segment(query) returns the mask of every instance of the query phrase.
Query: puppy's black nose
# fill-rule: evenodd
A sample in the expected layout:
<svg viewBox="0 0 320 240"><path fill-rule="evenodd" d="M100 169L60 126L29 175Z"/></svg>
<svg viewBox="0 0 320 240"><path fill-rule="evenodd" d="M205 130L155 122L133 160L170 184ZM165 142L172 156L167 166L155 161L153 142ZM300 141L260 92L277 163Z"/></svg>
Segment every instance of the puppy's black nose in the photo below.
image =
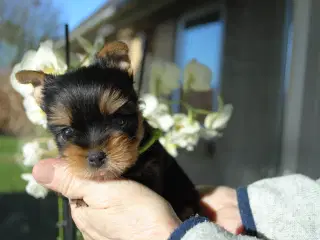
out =
<svg viewBox="0 0 320 240"><path fill-rule="evenodd" d="M102 166L106 161L106 154L104 152L100 151L92 151L88 153L88 161L90 166L93 167L98 168Z"/></svg>

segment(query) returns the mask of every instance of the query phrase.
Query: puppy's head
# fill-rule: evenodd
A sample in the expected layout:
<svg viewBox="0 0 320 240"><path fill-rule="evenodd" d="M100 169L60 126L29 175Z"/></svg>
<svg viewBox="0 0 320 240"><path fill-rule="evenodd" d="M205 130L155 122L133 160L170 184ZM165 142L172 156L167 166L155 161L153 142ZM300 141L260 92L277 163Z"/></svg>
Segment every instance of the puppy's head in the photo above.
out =
<svg viewBox="0 0 320 240"><path fill-rule="evenodd" d="M17 79L22 83L32 83L35 88L35 93L39 104L47 116L48 128L54 136L61 155L69 164L74 173L84 178L97 179L109 179L118 177L134 164L137 159L139 145L143 135L142 117L138 105L138 98L133 87L133 82L127 46L121 41L106 45L98 54L95 63L87 67L83 67L62 75L55 76L33 71L21 71L16 74Z"/></svg>

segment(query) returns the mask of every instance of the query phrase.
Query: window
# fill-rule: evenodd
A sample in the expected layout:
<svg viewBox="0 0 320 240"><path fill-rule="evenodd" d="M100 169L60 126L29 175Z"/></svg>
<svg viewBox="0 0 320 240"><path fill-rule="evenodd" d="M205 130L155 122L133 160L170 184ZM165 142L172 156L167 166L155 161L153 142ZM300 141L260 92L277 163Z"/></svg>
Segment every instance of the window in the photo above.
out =
<svg viewBox="0 0 320 240"><path fill-rule="evenodd" d="M211 85L213 89L205 98L194 97L188 101L202 107L211 106L211 108L216 109L217 105L217 97L219 93L219 89L221 74L221 65L223 45L224 24L223 12L219 4L214 6L185 15L180 20L178 24L176 51L176 62L182 70L189 61L194 58L201 63L207 65L213 72L212 84ZM180 100L180 90L176 90L173 95L174 100ZM173 107L173 111L179 111L179 106L177 105Z"/></svg>

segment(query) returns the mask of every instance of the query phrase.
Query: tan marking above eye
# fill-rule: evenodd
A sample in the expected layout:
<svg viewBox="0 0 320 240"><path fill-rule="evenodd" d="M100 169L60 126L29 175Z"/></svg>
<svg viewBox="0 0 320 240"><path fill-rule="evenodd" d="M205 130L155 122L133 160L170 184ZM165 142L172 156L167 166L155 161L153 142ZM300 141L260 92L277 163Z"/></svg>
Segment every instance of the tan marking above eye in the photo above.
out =
<svg viewBox="0 0 320 240"><path fill-rule="evenodd" d="M50 108L50 112L51 112L48 117L49 123L52 124L57 125L61 125L70 126L72 122L72 115L70 109L60 103L51 107Z"/></svg>
<svg viewBox="0 0 320 240"><path fill-rule="evenodd" d="M116 90L107 89L101 94L99 104L99 108L102 114L112 114L115 112L128 101L127 99L123 97L120 91Z"/></svg>

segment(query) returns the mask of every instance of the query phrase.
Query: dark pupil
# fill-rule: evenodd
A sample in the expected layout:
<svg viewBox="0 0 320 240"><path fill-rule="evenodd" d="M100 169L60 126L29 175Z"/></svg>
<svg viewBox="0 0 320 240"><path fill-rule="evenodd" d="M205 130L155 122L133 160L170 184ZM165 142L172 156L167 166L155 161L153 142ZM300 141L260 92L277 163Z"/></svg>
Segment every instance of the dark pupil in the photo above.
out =
<svg viewBox="0 0 320 240"><path fill-rule="evenodd" d="M67 139L68 138L72 137L73 133L73 130L69 128L68 128L64 130L64 135Z"/></svg>

